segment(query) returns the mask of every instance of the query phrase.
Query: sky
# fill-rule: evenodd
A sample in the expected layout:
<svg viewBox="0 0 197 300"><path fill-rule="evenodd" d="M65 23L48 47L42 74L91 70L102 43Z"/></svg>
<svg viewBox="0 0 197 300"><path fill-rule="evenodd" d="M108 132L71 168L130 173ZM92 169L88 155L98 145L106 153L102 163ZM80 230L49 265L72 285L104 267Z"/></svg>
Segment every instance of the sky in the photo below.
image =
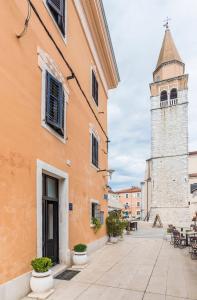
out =
<svg viewBox="0 0 197 300"><path fill-rule="evenodd" d="M110 91L108 105L108 121L110 142L109 149L109 167L115 171L109 184L114 190L132 186L140 186L140 182L144 180L145 160L150 157L150 98L149 85L152 81L152 73L156 65L165 31L163 24L167 16L172 20L169 22L171 32L180 55L186 66L186 71L189 75L189 151L197 150L197 0L103 0L106 15L119 71L121 80L117 89Z"/></svg>

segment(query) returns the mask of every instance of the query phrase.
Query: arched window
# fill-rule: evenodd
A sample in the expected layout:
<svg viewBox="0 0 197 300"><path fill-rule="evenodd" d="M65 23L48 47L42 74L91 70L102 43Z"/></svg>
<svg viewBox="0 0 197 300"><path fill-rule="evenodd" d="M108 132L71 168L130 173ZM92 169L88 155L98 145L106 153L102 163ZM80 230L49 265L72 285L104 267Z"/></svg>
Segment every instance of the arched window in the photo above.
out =
<svg viewBox="0 0 197 300"><path fill-rule="evenodd" d="M163 90L160 95L160 101L164 101L168 100L167 91L165 90Z"/></svg>
<svg viewBox="0 0 197 300"><path fill-rule="evenodd" d="M177 97L177 90L178 89L174 88L170 91L170 99L176 99Z"/></svg>

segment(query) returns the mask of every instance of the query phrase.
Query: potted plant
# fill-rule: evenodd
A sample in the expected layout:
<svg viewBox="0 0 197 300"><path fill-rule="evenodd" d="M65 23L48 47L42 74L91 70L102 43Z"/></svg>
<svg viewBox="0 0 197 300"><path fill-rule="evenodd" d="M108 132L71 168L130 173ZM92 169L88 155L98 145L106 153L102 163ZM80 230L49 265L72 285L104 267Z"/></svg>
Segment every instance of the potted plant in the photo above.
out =
<svg viewBox="0 0 197 300"><path fill-rule="evenodd" d="M51 270L48 269L51 267L52 267L52 261L50 258L46 257L39 257L41 258L36 258L31 261L31 265L33 269L32 274L32 276L30 280L30 286L32 291L36 293L43 293L48 291L53 288L54 282L53 283L53 278Z"/></svg>
<svg viewBox="0 0 197 300"><path fill-rule="evenodd" d="M73 261L74 265L84 265L86 264L88 260L87 253L87 245L83 244L78 244L74 246L74 250Z"/></svg>
<svg viewBox="0 0 197 300"><path fill-rule="evenodd" d="M94 225L93 228L95 233L97 233L97 232L101 227L101 223L99 219L97 218L92 218L92 224Z"/></svg>
<svg viewBox="0 0 197 300"><path fill-rule="evenodd" d="M120 217L118 213L118 212L113 211L115 212L110 212L110 213L106 220L107 232L109 237L109 241L112 243L117 243L118 241L118 237L119 237L121 232L120 227Z"/></svg>

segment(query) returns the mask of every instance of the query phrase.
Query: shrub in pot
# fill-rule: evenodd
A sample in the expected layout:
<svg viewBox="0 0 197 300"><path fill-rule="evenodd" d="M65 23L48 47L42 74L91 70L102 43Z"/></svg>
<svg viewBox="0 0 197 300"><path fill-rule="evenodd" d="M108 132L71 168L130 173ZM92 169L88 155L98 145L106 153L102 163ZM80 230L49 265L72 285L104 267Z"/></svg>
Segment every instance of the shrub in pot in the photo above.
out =
<svg viewBox="0 0 197 300"><path fill-rule="evenodd" d="M38 258L34 258L36 259L32 260L31 265L33 269L32 274L32 276L30 280L30 286L32 291L36 293L43 293L48 291L53 288L54 282L53 283L53 278L51 270L49 270L52 265L52 261L50 258L46 257L42 257Z"/></svg>
<svg viewBox="0 0 197 300"><path fill-rule="evenodd" d="M121 234L121 224L120 215L119 213L114 211L115 212L110 212L109 216L106 219L107 233L109 237L109 241L113 243L116 243L118 240L118 238Z"/></svg>
<svg viewBox="0 0 197 300"><path fill-rule="evenodd" d="M87 253L87 245L83 244L78 244L74 246L73 264L74 263L76 265L84 265L86 264L88 260Z"/></svg>

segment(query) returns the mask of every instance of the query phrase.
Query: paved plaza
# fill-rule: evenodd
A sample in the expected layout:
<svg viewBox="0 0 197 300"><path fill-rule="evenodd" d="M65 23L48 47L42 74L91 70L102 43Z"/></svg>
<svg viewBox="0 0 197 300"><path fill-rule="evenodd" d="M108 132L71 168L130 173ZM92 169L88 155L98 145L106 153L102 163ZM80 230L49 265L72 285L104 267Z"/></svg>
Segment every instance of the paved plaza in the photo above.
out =
<svg viewBox="0 0 197 300"><path fill-rule="evenodd" d="M128 300L174 300L197 299L197 260L191 260L188 249L179 249L175 248L164 239L165 235L163 229L151 228L150 225L141 224L139 230L131 235L124 237L124 240L116 244L105 246L90 257L89 266L69 281L57 280L55 282L56 288L54 294L49 297L48 300L72 300L76 299L83 300L95 300L99 299L106 300L117 300L121 299Z"/></svg>

